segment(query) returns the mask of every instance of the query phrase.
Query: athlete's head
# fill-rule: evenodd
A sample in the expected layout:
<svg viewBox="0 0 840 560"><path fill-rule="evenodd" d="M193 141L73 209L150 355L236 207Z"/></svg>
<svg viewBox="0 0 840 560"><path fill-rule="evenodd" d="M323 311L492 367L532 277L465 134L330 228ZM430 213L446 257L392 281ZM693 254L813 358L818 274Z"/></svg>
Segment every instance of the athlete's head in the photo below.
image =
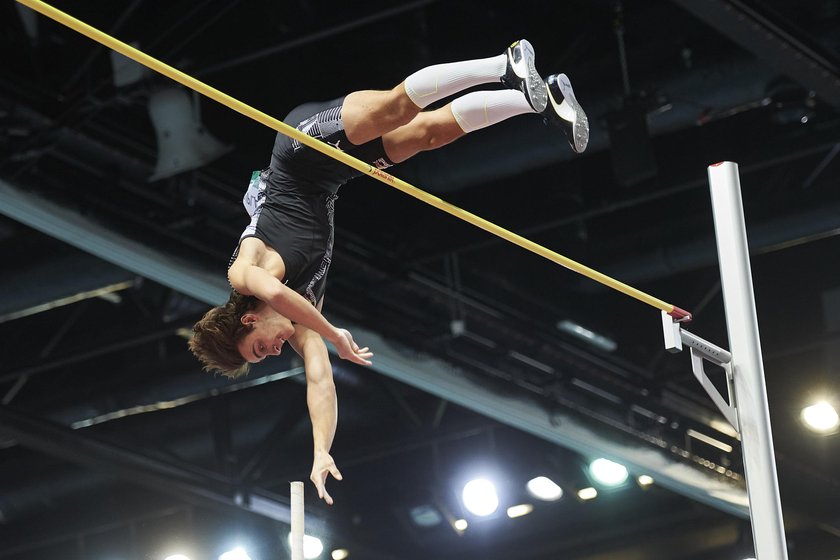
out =
<svg viewBox="0 0 840 560"><path fill-rule="evenodd" d="M209 310L193 327L194 335L189 343L190 349L208 371L218 371L224 375L233 378L245 375L248 371L251 363L259 362L267 356L279 354L283 344L294 332L294 328L289 320L256 298L242 295L233 291L227 303Z"/></svg>

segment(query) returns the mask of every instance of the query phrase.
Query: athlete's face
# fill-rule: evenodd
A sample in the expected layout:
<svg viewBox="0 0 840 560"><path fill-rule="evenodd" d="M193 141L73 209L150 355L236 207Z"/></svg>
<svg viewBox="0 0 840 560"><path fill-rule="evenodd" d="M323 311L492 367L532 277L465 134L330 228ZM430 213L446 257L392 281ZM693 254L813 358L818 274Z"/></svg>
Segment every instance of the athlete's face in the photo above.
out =
<svg viewBox="0 0 840 560"><path fill-rule="evenodd" d="M243 324L249 324L253 326L252 330L239 342L238 347L240 353L245 360L251 363L257 363L261 361L267 356L280 354L284 343L294 334L295 330L289 319L275 312L266 306L263 310L244 314L241 319Z"/></svg>

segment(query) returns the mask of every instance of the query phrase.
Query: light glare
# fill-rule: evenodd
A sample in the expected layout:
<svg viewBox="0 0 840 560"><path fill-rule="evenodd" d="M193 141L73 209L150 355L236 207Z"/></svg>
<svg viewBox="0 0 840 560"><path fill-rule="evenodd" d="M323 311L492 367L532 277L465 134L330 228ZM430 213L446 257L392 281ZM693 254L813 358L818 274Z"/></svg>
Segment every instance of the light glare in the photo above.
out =
<svg viewBox="0 0 840 560"><path fill-rule="evenodd" d="M459 519L454 521L453 526L456 530L461 531L465 531L468 527L468 522L464 519Z"/></svg>
<svg viewBox="0 0 840 560"><path fill-rule="evenodd" d="M507 510L507 516L510 518L515 518L527 515L533 511L534 507L530 504L519 504L509 507Z"/></svg>
<svg viewBox="0 0 840 560"><path fill-rule="evenodd" d="M311 560L319 557L324 550L324 545L318 537L311 537L308 535L303 535L303 557Z"/></svg>
<svg viewBox="0 0 840 560"><path fill-rule="evenodd" d="M498 508L499 502L495 487L489 480L483 479L473 479L464 486L462 497L465 507L472 513L477 516L487 516L495 512Z"/></svg>
<svg viewBox="0 0 840 560"><path fill-rule="evenodd" d="M596 481L606 486L616 486L625 482L628 477L628 471L624 466L606 459L601 458L593 461L590 465L590 472Z"/></svg>
<svg viewBox="0 0 840 560"><path fill-rule="evenodd" d="M309 560L313 560L319 557L323 551L323 542L318 538L304 534L303 541L303 554L305 559ZM288 537L289 544L291 547L292 537L291 531L289 532Z"/></svg>
<svg viewBox="0 0 840 560"><path fill-rule="evenodd" d="M648 475L640 475L637 479L638 484L643 487L646 487L651 485L654 483L654 479Z"/></svg>
<svg viewBox="0 0 840 560"><path fill-rule="evenodd" d="M247 553L242 547L238 547L226 552L219 556L219 560L251 560L250 556Z"/></svg>
<svg viewBox="0 0 840 560"><path fill-rule="evenodd" d="M562 488L549 478L544 476L539 476L528 481L526 487L529 493L536 498L545 501L555 501L560 499L563 494Z"/></svg>
<svg viewBox="0 0 840 560"><path fill-rule="evenodd" d="M580 499L584 501L594 499L598 494L597 490L593 487L587 487L579 490L577 494Z"/></svg>
<svg viewBox="0 0 840 560"><path fill-rule="evenodd" d="M821 401L802 409L802 419L810 429L823 433L832 431L837 428L840 423L840 419L837 412L832 405L825 401Z"/></svg>
<svg viewBox="0 0 840 560"><path fill-rule="evenodd" d="M321 540L315 537L304 535L303 549L304 557L305 559L312 560L319 557L322 553L324 548Z"/></svg>
<svg viewBox="0 0 840 560"><path fill-rule="evenodd" d="M174 555L166 556L164 560L189 560L191 559L187 556L182 554L176 554Z"/></svg>
<svg viewBox="0 0 840 560"><path fill-rule="evenodd" d="M425 527L432 527L438 525L443 521L443 517L441 515L433 506L427 505L413 507L409 512L412 519L418 526Z"/></svg>
<svg viewBox="0 0 840 560"><path fill-rule="evenodd" d="M349 556L349 551L346 549L336 549L331 552L331 556L332 560L346 560Z"/></svg>
<svg viewBox="0 0 840 560"><path fill-rule="evenodd" d="M563 320L557 323L557 328L562 331L566 332L579 338L598 348L609 352L614 352L617 348L617 343L611 339L590 330L570 320Z"/></svg>

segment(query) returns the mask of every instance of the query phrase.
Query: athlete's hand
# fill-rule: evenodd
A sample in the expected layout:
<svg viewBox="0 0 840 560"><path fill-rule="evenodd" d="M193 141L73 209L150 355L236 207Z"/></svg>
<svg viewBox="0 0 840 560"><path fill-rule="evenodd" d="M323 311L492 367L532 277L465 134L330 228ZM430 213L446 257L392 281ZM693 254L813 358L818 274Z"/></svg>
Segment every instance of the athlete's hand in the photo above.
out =
<svg viewBox="0 0 840 560"><path fill-rule="evenodd" d="M342 480L343 477L337 468L333 459L329 453L323 451L315 453L314 457L312 470L310 478L318 492L319 498L324 499L328 505L333 505L333 500L326 490L325 485L328 475L331 474L337 480Z"/></svg>
<svg viewBox="0 0 840 560"><path fill-rule="evenodd" d="M341 358L351 361L358 364L369 366L373 364L370 360L373 354L368 347L360 348L355 342L350 332L344 329L337 329L339 334L338 339L333 342Z"/></svg>

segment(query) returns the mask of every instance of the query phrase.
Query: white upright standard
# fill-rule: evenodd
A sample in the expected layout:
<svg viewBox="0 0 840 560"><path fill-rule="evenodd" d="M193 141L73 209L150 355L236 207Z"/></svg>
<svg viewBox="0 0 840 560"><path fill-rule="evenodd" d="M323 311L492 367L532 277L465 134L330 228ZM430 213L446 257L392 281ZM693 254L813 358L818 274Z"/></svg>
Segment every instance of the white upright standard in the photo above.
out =
<svg viewBox="0 0 840 560"><path fill-rule="evenodd" d="M290 540L291 556L291 560L304 560L303 550L304 532L304 482L296 481L290 483L291 507L291 536Z"/></svg>
<svg viewBox="0 0 840 560"><path fill-rule="evenodd" d="M737 164L729 161L709 166L708 171L721 273L722 287L733 370L732 374L747 487L751 520L757 560L787 560L787 554L765 381L743 208Z"/></svg>

